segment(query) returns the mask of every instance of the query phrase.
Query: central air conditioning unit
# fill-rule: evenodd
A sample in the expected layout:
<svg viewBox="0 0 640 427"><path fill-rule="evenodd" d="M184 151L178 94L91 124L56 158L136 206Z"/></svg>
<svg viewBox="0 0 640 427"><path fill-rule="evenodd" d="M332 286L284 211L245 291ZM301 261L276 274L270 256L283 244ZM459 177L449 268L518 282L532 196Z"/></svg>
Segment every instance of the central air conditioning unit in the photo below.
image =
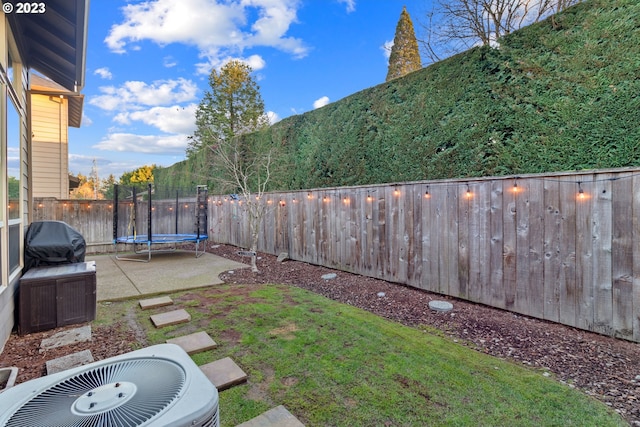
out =
<svg viewBox="0 0 640 427"><path fill-rule="evenodd" d="M219 426L218 393L216 388L182 348L174 344L160 344L29 381L15 386L0 394L0 426L77 427L116 427L151 426L157 427L182 426L214 427Z"/></svg>

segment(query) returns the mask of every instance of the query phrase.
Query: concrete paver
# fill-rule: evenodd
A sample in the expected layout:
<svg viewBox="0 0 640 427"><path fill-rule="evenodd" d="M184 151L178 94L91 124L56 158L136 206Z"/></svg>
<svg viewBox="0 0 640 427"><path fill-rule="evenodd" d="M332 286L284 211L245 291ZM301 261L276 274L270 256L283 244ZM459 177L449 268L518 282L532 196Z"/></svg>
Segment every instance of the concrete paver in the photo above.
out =
<svg viewBox="0 0 640 427"><path fill-rule="evenodd" d="M65 370L84 365L94 362L94 359L90 350L84 350L79 352L70 354L56 359L51 360L46 362L47 375L57 373Z"/></svg>
<svg viewBox="0 0 640 427"><path fill-rule="evenodd" d="M161 313L150 316L151 320L156 328L160 328L177 324L189 322L191 318L190 314L184 309L180 309L178 310L174 310L169 312Z"/></svg>
<svg viewBox="0 0 640 427"><path fill-rule="evenodd" d="M90 341L91 339L91 325L86 325L81 327L75 328L57 333L48 338L43 339L41 342L39 352L41 353L49 349L55 348L67 345Z"/></svg>
<svg viewBox="0 0 640 427"><path fill-rule="evenodd" d="M164 297L159 297L142 300L139 301L139 304L142 310L157 308L165 306L172 305L174 301L170 297L166 296L162 296Z"/></svg>
<svg viewBox="0 0 640 427"><path fill-rule="evenodd" d="M201 331L188 335L174 338L166 340L167 343L177 344L190 355L191 355L218 347L217 344L205 331Z"/></svg>
<svg viewBox="0 0 640 427"><path fill-rule="evenodd" d="M219 391L224 390L247 381L247 375L231 358L227 357L201 366L200 368Z"/></svg>
<svg viewBox="0 0 640 427"><path fill-rule="evenodd" d="M244 423L238 425L237 427L304 427L304 425L283 406L280 405Z"/></svg>

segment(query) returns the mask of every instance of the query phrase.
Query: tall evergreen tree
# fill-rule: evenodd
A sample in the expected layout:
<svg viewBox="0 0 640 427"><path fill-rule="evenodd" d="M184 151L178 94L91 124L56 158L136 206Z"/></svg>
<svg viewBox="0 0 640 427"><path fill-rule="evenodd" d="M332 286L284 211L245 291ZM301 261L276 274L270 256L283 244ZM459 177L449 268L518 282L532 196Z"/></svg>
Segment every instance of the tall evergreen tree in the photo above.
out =
<svg viewBox="0 0 640 427"><path fill-rule="evenodd" d="M412 21L409 14L404 6L396 27L394 41L389 60L388 73L386 79L388 81L402 76L422 68L418 45L416 38Z"/></svg>
<svg viewBox="0 0 640 427"><path fill-rule="evenodd" d="M241 209L247 210L249 217L249 234L246 246L252 252L251 261L252 271L258 272L256 251L263 218L267 208L262 196L266 190L273 166L274 148L270 141L265 144L248 144L241 135L265 129L269 124L257 83L251 77L251 67L241 61L230 61L218 71L212 70L209 82L212 89L206 93L196 113L196 123L197 127L187 151L192 164L202 164L202 170L195 172L211 183L213 191L219 194L226 192L237 194L241 202Z"/></svg>
<svg viewBox="0 0 640 427"><path fill-rule="evenodd" d="M237 136L255 131L268 125L268 119L264 111L264 103L259 91L259 87L251 75L252 70L250 66L238 60L232 60L223 66L219 71L214 69L211 73L209 78L210 90L206 92L196 112L196 124L197 128L187 148L188 156L198 152L201 148L210 146L219 141L228 141Z"/></svg>

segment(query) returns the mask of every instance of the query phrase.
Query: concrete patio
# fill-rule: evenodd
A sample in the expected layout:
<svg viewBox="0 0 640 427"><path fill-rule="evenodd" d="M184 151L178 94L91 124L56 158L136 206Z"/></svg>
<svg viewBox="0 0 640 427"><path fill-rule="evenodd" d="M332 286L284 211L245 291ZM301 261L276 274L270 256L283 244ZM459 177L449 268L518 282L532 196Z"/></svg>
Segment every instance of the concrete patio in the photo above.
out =
<svg viewBox="0 0 640 427"><path fill-rule="evenodd" d="M246 264L240 263L208 253L201 254L197 259L193 251L174 251L176 252L154 253L150 262L141 262L117 260L114 254L98 255L87 255L85 261L96 261L97 301L114 300L153 295L203 287L223 283L217 276L224 271L250 267ZM138 257L146 260L146 255Z"/></svg>

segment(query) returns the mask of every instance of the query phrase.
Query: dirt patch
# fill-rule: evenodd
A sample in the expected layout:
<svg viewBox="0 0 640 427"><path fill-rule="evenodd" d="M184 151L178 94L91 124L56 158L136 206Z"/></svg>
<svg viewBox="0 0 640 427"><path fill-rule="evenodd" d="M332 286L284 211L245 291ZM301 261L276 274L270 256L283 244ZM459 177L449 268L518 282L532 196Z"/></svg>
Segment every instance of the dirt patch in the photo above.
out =
<svg viewBox="0 0 640 427"><path fill-rule="evenodd" d="M0 367L14 366L19 368L16 384L46 375L46 362L65 355L86 350L90 350L95 360L100 360L128 352L134 349L146 346L146 339L142 330L134 319L128 318L108 326L92 326L92 336L91 341L50 349L40 352L40 344L43 339L48 338L59 332L75 328L79 325L73 325L48 331L29 334L21 337L14 334L8 341L0 357Z"/></svg>
<svg viewBox="0 0 640 427"><path fill-rule="evenodd" d="M288 324L283 327L274 329L268 332L272 335L279 336L286 340L291 340L295 338L294 332L298 331L300 329L294 324Z"/></svg>

